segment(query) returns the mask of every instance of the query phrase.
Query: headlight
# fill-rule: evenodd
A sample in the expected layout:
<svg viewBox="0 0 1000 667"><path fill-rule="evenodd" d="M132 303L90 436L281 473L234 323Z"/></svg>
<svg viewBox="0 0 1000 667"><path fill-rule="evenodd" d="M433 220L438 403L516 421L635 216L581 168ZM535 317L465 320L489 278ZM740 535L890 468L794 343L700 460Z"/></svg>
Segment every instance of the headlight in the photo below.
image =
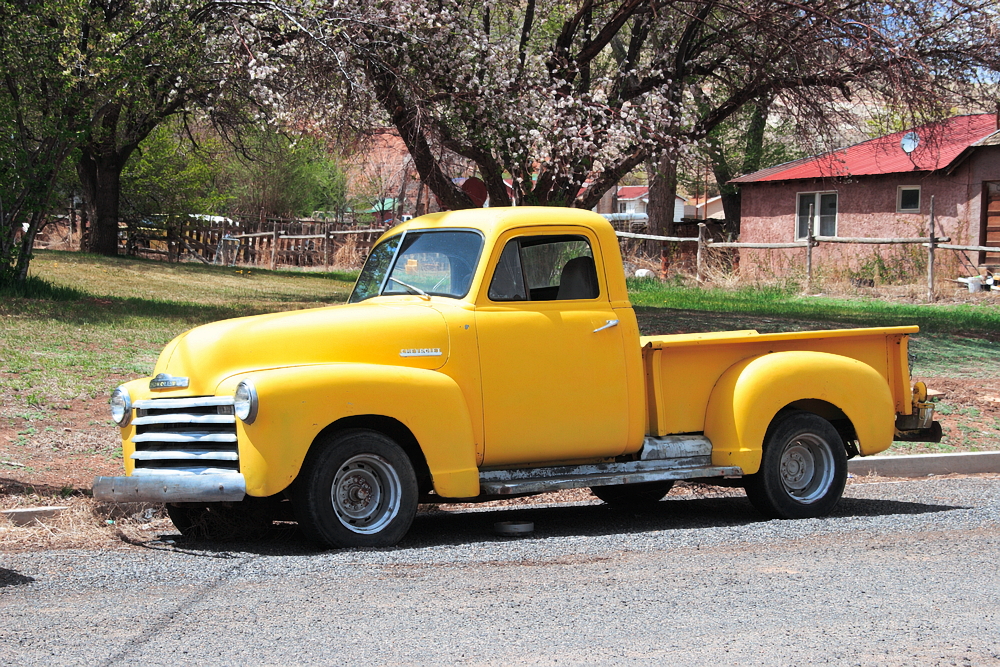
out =
<svg viewBox="0 0 1000 667"><path fill-rule="evenodd" d="M132 404L130 396L128 392L125 388L120 386L113 391L110 400L110 406L112 419L121 427L125 427L130 423L132 415Z"/></svg>
<svg viewBox="0 0 1000 667"><path fill-rule="evenodd" d="M245 380L240 382L236 389L234 397L234 409L235 415L245 423L250 424L255 420L258 408L258 398L256 390L252 382Z"/></svg>

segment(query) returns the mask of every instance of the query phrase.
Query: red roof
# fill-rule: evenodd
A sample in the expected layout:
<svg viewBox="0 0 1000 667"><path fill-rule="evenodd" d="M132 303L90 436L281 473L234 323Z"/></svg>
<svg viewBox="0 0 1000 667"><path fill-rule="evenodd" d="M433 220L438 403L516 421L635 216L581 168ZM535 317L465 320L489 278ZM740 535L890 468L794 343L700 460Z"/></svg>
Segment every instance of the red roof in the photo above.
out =
<svg viewBox="0 0 1000 667"><path fill-rule="evenodd" d="M996 114L979 114L955 117L934 123L870 140L842 149L790 162L733 179L733 183L742 183L873 175L919 171L933 171L947 167L968 148L998 132ZM914 151L909 155L901 149L901 140L910 130L918 135L919 143Z"/></svg>
<svg viewBox="0 0 1000 667"><path fill-rule="evenodd" d="M617 190L617 197L619 200L626 199L636 199L641 197L648 196L649 186L620 186Z"/></svg>

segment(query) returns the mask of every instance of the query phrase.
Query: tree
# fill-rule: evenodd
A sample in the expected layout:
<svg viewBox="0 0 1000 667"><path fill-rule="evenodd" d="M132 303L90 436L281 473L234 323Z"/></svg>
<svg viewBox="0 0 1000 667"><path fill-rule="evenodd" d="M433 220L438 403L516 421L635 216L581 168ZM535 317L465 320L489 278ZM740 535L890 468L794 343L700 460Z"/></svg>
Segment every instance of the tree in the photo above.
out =
<svg viewBox="0 0 1000 667"><path fill-rule="evenodd" d="M306 135L293 138L266 126L248 133L239 152L231 152L225 157L222 172L219 177L219 188L230 197L228 211L238 214L267 217L288 217L311 216L314 211L343 210L346 203L346 178L338 160L330 155L325 145L312 136Z"/></svg>
<svg viewBox="0 0 1000 667"><path fill-rule="evenodd" d="M160 0L153 5L135 0L81 0L75 4L73 15L60 23L72 51L77 91L89 119L80 146L77 168L91 225L86 247L91 251L109 255L117 254L122 172L131 155L151 132L167 119L197 105L212 111L233 104L242 81L241 68L250 58L238 52L239 39L215 3Z"/></svg>
<svg viewBox="0 0 1000 667"><path fill-rule="evenodd" d="M62 36L57 26L24 7L4 2L0 7L0 20L4 27L0 32L0 175L0 286L23 284L26 279L35 237L44 224L60 172L82 129L72 77L67 71ZM65 13L65 5L53 3L53 14Z"/></svg>
<svg viewBox="0 0 1000 667"><path fill-rule="evenodd" d="M121 218L132 224L164 216L179 216L193 213L210 214L222 213L233 198L218 188L222 167L218 161L223 149L222 142L209 134L198 137L196 143L183 125L176 118L157 127L140 144L127 161L121 175Z"/></svg>
<svg viewBox="0 0 1000 667"><path fill-rule="evenodd" d="M740 227L741 197L739 187L728 182L733 178L802 157L802 153L792 141L780 138L795 136L794 128L788 120L778 120L769 128L772 100L766 99L750 103L708 134L700 149L689 157L689 162L681 168L685 174L679 180L685 183L689 191L703 187L701 168L705 164L710 170L722 201L725 217L724 227L734 236L739 236Z"/></svg>
<svg viewBox="0 0 1000 667"><path fill-rule="evenodd" d="M405 142L420 176L447 208L472 205L442 169L434 148L439 145L475 163L495 205L511 202L503 178L510 177L515 202L591 208L622 176L650 159L664 165L667 180L687 153L707 141L712 132L746 108L769 100L801 118L824 119L841 110L845 101L891 99L906 109L928 108L966 91L963 84L999 68L992 41L999 25L993 0L880 1L822 0L811 3L787 3L776 0L526 0L522 4L460 0L414 0L358 6L334 2L275 3L252 48L280 60L276 45L295 44L296 56L274 81L286 91L324 95L326 105L310 104L311 118L319 108L339 123L365 117L357 111L379 108ZM655 232L668 228L670 217L653 220Z"/></svg>

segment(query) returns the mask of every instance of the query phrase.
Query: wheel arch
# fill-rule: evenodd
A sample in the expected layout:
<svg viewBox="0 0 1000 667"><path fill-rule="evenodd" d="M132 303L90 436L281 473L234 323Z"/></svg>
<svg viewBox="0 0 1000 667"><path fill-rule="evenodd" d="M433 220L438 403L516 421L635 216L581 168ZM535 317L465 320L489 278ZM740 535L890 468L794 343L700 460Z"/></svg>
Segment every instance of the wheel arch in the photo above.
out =
<svg viewBox="0 0 1000 667"><path fill-rule="evenodd" d="M308 462L309 456L315 453L317 442L351 430L364 430L377 432L395 441L403 450L410 460L416 474L421 493L426 493L432 486L431 473L425 456L415 436L407 426L395 418L374 414L348 416L338 419L321 430L310 445L309 452L304 463Z"/></svg>
<svg viewBox="0 0 1000 667"><path fill-rule="evenodd" d="M851 358L822 352L790 351L767 354L739 361L721 375L714 388L706 410L705 435L713 442L713 465L738 465L747 474L753 474L759 469L766 433L778 415L785 410L799 409L816 414L831 422L848 445L848 454L856 441L857 453L864 455L880 452L891 445L894 429L894 404L886 379L869 365Z"/></svg>

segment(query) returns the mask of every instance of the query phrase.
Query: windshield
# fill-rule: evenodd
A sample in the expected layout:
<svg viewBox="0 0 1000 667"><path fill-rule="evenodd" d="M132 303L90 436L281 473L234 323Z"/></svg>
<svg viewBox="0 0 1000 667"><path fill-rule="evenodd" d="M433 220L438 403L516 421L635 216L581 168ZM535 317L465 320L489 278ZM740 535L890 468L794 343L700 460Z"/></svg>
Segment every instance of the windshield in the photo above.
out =
<svg viewBox="0 0 1000 667"><path fill-rule="evenodd" d="M429 295L462 298L468 293L483 245L482 235L472 231L420 231L409 232L389 238L374 248L365 263L349 302L354 303L382 294L411 294L423 292Z"/></svg>

